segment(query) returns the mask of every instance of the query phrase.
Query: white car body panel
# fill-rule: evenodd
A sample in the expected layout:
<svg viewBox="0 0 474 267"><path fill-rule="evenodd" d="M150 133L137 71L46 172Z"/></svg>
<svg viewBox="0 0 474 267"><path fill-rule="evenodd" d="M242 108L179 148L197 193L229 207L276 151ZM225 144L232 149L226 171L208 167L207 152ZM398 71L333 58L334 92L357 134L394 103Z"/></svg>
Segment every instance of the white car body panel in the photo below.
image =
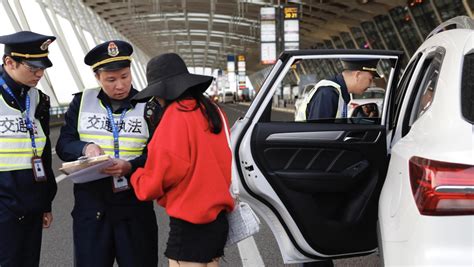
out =
<svg viewBox="0 0 474 267"><path fill-rule="evenodd" d="M401 131L397 130L395 139L392 144L391 157L389 168L379 202L379 224L385 265L389 266L402 265L427 265L474 266L474 216L429 216L421 215L414 201L409 178L408 162L411 157L416 156L441 161L474 165L474 129L473 125L463 120L460 107L460 92L463 55L474 48L474 32L465 30L455 34L447 32L433 36L418 50L426 53L442 45L446 50L433 101L429 109L415 121L407 135L402 138ZM408 102L406 98L402 106L402 112L399 117L399 126L402 122ZM413 83L406 94L410 95L413 88ZM450 34L447 39L446 34Z"/></svg>

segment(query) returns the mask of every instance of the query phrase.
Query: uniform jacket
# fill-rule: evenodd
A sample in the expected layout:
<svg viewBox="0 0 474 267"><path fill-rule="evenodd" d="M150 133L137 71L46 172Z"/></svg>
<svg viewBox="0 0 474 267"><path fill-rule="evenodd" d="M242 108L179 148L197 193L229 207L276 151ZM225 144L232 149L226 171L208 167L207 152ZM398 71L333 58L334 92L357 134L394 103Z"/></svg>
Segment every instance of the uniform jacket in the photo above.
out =
<svg viewBox="0 0 474 267"><path fill-rule="evenodd" d="M338 111L339 96L336 90L334 90L334 87L328 86L320 87L316 93L315 93L307 107L307 120L313 120L327 118L335 118ZM350 101L350 93L349 95L342 73L330 80L340 85L342 97L347 105Z"/></svg>
<svg viewBox="0 0 474 267"><path fill-rule="evenodd" d="M8 209L11 214L19 218L34 214L38 214L51 211L51 205L57 190L56 182L52 167L51 143L49 137L49 112L50 104L48 96L40 91L40 100L34 115L40 122L46 136L46 143L41 157L47 178L47 182L35 182L32 169L10 171L0 172L0 210L4 208ZM0 92L8 104L13 108L20 110L24 109L24 105L27 93L30 88L17 83L0 67L0 74L3 78L22 106L21 109L14 99L1 87ZM7 130L5 123L0 122L0 131Z"/></svg>
<svg viewBox="0 0 474 267"><path fill-rule="evenodd" d="M197 224L213 222L222 210L231 211L234 205L234 201L230 194L229 190L231 179L231 155L224 129L218 134L213 134L209 129L208 122L199 109L191 110L195 105L195 100L188 99L178 102L174 102L168 106L148 147L150 152L144 168L139 168L132 176L131 182L139 199L146 200L158 199L158 203L165 208L169 216Z"/></svg>
<svg viewBox="0 0 474 267"><path fill-rule="evenodd" d="M74 185L75 205L72 216L81 215L97 217L107 214L113 218L120 219L124 217L133 216L137 212L136 208L153 208L152 202L142 202L137 199L132 189L117 193L113 193L112 188L112 177L102 179L87 183ZM77 129L78 121L78 114L81 102L82 93L78 93L74 97L65 116L65 124L61 129L61 131L56 148L57 155L64 161L73 161L82 155L84 147L88 142L81 141ZM142 155L129 161L132 166L131 172L144 165L147 157L146 147ZM134 107L130 100L138 91L132 88L129 95L123 102L121 107L113 112L119 114L125 109ZM100 100L104 106L110 106L110 100L102 89L97 97L98 105ZM157 106L153 110L154 114L159 114L161 111L161 107ZM153 127L149 124L149 130L152 131ZM150 132L151 137L153 132Z"/></svg>

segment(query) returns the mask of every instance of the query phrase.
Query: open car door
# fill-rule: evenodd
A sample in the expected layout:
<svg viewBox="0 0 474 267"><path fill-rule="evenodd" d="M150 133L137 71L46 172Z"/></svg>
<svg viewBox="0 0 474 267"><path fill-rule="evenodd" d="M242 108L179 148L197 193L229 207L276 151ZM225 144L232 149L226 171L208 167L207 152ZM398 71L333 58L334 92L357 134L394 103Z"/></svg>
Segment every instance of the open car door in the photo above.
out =
<svg viewBox="0 0 474 267"><path fill-rule="evenodd" d="M397 51L357 50L304 50L283 53L271 71L245 116L235 123L231 132L234 153L233 172L240 182L240 197L253 207L257 214L267 222L277 240L285 263L305 262L315 259L348 257L372 253L377 247L377 236L376 232L378 199L385 177L389 158L387 144L389 139L387 125L392 87L395 88L402 53ZM386 90L383 107L377 118L349 118L302 122L295 122L293 113L284 115L274 107L276 103L285 103L285 87L287 83L294 84L303 81L303 75L314 74L318 80L341 71L339 58L381 58L379 66L386 74L380 86Z"/></svg>

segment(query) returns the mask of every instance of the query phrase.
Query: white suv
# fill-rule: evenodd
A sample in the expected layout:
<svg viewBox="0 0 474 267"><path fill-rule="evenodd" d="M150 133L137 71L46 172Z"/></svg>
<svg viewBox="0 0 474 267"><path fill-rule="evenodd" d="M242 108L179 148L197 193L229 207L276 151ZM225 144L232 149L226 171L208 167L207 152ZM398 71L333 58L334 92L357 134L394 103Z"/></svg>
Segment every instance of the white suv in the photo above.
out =
<svg viewBox="0 0 474 267"><path fill-rule="evenodd" d="M232 144L234 152L233 174L240 181L241 199L251 204L259 216L267 222L277 241L285 263L294 263L366 255L379 250L384 265L418 265L474 266L474 29L474 22L468 17L459 17L439 26L417 50L401 76L399 71L402 54L396 51L358 50L311 50L286 52L282 54L244 117L235 123L232 129ZM286 78L295 72L295 62L306 67L337 65L337 58L380 58L384 63L386 82L383 109L379 118L350 118L303 122L286 121L271 109L272 98Z"/></svg>

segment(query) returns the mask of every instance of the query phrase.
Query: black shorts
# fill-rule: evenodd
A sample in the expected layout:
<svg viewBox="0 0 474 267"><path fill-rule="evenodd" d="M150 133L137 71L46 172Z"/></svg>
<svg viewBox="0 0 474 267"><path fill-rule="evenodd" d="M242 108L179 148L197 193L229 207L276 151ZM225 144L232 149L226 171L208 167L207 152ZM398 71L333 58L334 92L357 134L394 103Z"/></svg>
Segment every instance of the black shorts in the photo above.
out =
<svg viewBox="0 0 474 267"><path fill-rule="evenodd" d="M227 239L228 231L228 223L226 215L226 212L222 211L217 217L215 221L205 224L194 224L172 217L170 219L170 230L165 256L170 259L178 261L182 261L204 263L212 262L213 259L218 258L224 255L224 247Z"/></svg>

